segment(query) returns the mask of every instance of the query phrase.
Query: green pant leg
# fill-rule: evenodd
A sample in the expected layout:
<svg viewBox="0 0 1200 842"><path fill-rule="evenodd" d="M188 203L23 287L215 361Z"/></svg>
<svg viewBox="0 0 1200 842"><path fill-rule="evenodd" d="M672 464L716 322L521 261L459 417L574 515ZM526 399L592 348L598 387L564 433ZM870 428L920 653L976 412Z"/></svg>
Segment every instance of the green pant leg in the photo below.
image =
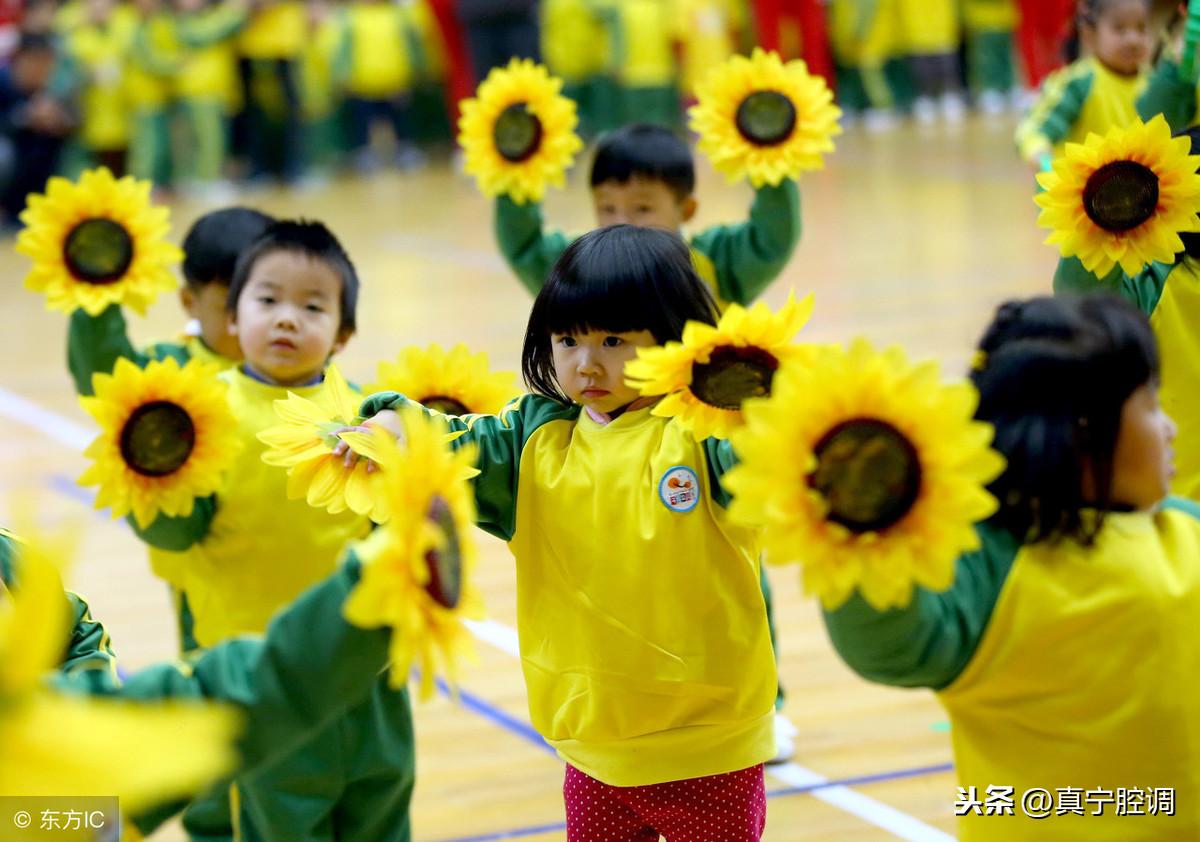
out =
<svg viewBox="0 0 1200 842"><path fill-rule="evenodd" d="M863 82L862 76L857 68L844 65L838 65L836 71L836 95L840 106L845 110L853 112L864 110L870 105Z"/></svg>
<svg viewBox="0 0 1200 842"><path fill-rule="evenodd" d="M171 181L169 130L169 112L166 108L141 110L135 114L133 122L133 134L130 147L129 162L130 173L138 179L149 180L158 185L167 185Z"/></svg>
<svg viewBox="0 0 1200 842"><path fill-rule="evenodd" d="M622 92L622 120L623 124L638 123L649 123L679 129L682 124L681 105L677 89L673 86L626 87Z"/></svg>
<svg viewBox="0 0 1200 842"><path fill-rule="evenodd" d="M306 166L321 168L332 166L342 152L342 143L339 137L340 125L338 114L335 110L322 116L309 118L306 122L306 128L304 140L304 158Z"/></svg>
<svg viewBox="0 0 1200 842"><path fill-rule="evenodd" d="M577 133L584 139L594 136L595 131L593 127L594 123L590 98L590 88L585 82L580 81L564 82L562 89L562 94L576 103L578 122Z"/></svg>
<svg viewBox="0 0 1200 842"><path fill-rule="evenodd" d="M342 734L348 773L348 781L334 812L335 835L339 842L411 842L410 808L415 779L414 739L408 692L390 690L385 677L377 683L372 695L374 704L360 708L344 719Z"/></svg>
<svg viewBox="0 0 1200 842"><path fill-rule="evenodd" d="M972 90L977 93L986 90L991 90L1006 93L1015 86L1015 71L1013 53L1014 48L1012 32L1003 31L980 31L971 34L968 39L968 49Z"/></svg>
<svg viewBox="0 0 1200 842"><path fill-rule="evenodd" d="M412 99L412 125L416 140L420 145L447 148L451 145L454 135L446 105L445 97L440 86L426 83L415 86Z"/></svg>
<svg viewBox="0 0 1200 842"><path fill-rule="evenodd" d="M218 100L202 99L189 99L184 101L183 107L193 144L190 176L200 182L211 182L219 180L223 174L228 145L226 114L223 105Z"/></svg>
<svg viewBox="0 0 1200 842"><path fill-rule="evenodd" d="M763 595L767 616L769 632L777 666L779 661L778 637L773 608L773 602L771 586L765 570L765 566L760 560L760 587ZM786 695L780 678L777 685L777 695L775 703L776 710L781 710L784 704Z"/></svg>
<svg viewBox="0 0 1200 842"><path fill-rule="evenodd" d="M894 106L900 111L907 112L911 110L913 103L917 96L917 86L909 63L906 58L894 58L886 61L883 67L883 75L889 89Z"/></svg>
<svg viewBox="0 0 1200 842"><path fill-rule="evenodd" d="M621 89L614 79L607 75L599 74L587 82L590 117L594 131L598 134L615 129L621 125Z"/></svg>

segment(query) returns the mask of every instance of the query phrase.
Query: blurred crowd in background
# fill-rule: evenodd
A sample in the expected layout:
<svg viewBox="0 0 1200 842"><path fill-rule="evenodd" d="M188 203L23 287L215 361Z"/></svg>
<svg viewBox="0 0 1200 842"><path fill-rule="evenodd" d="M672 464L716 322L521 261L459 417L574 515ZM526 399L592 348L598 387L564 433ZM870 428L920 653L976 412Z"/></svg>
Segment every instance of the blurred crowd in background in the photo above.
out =
<svg viewBox="0 0 1200 842"><path fill-rule="evenodd" d="M918 121L957 120L971 107L993 113L1021 107L1048 72L1061 65L1072 34L1073 0L455 0L0 0L0 170L4 214L11 225L30 191L41 191L49 173L73 174L98 163L151 181L163 192L177 190L221 202L239 182L317 183L345 168L367 173L387 165L410 171L452 154L456 106L488 72L516 55L543 61L580 105L580 131L586 138L627 121L648 121L683 127L686 108L705 72L731 55L761 46L804 61L832 85L849 121L880 130L906 115Z"/></svg>

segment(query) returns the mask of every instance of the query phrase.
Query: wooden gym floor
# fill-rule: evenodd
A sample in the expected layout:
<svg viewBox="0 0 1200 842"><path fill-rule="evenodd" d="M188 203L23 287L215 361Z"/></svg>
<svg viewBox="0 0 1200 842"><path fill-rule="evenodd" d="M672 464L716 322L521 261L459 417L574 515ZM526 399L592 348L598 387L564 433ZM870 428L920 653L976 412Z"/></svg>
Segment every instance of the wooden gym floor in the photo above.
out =
<svg viewBox="0 0 1200 842"><path fill-rule="evenodd" d="M937 355L952 376L963 372L978 334L999 301L1047 292L1056 257L1035 225L1032 176L1011 150L1011 122L976 119L958 127L902 128L886 133L846 132L826 169L802 180L805 235L785 274L771 287L766 300L778 306L790 290L816 293L816 313L801 338L840 341L863 332L878 343L900 343L916 356ZM795 568L770 569L776 595L782 679L789 694L785 712L799 729L795 763L770 772L767 840L942 840L952 838L955 789L945 718L930 692L874 688L851 674L830 650L813 601L801 597ZM280 215L320 217L343 239L364 280L358 333L339 360L348 377L363 383L373 378L375 364L411 344L464 342L515 370L530 298L507 272L492 243L490 207L469 181L443 167L415 174L340 181L318 191L248 193L241 201ZM17 499L33 497L44 526L76 521L84 529L84 547L71 581L108 627L126 670L174 655L175 640L165 588L149 574L144 550L122 523L89 512L88 494L74 485L93 427L74 399L64 360L66 320L20 286L27 264L7 242L0 251L4 287L0 332L0 523L10 523ZM507 549L483 534L480 579L493 620L480 628L479 663L466 671L461 704L442 697L414 707L418 738L418 782L413 809L416 841L562 840L561 764L529 728L522 680L515 653L513 578ZM697 227L745 218L750 188L726 184L701 160ZM585 165L546 203L548 220L572 232L590 227ZM176 333L183 323L174 297L163 297L145 319L131 318L134 339L144 342ZM176 242L203 207L180 204L172 213ZM183 840L176 825L154 838Z"/></svg>

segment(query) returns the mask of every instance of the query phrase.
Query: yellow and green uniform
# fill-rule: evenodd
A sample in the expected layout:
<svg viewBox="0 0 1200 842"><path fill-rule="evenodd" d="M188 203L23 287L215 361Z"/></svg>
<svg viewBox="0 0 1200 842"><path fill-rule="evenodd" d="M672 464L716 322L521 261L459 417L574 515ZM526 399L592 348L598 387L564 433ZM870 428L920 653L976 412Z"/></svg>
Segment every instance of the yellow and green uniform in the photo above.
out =
<svg viewBox="0 0 1200 842"><path fill-rule="evenodd" d="M306 141L300 99L300 65L309 34L308 14L303 4L297 0L270 1L256 9L237 39L247 121L248 147L252 177L274 173L292 181L300 177Z"/></svg>
<svg viewBox="0 0 1200 842"><path fill-rule="evenodd" d="M761 764L775 754L773 729L776 671L760 586L757 534L728 521L722 476L734 461L729 443L712 439L698 443L674 421L652 415L649 408L625 413L607 425L598 424L577 405L570 406L529 394L496 415L448 419L453 431L465 431L455 444L477 444L479 476L472 480L480 527L507 542L516 562L518 630L531 722L566 762L611 786L645 785L725 773ZM380 393L365 401L362 411L367 417L405 402L397 393Z"/></svg>
<svg viewBox="0 0 1200 842"><path fill-rule="evenodd" d="M128 55L132 47L138 24L136 13L128 6L117 6L104 26L83 22L73 27L65 37L65 47L80 78L81 125L79 131L80 140L87 150L97 152L119 151L126 148L130 141L130 107L125 69Z"/></svg>
<svg viewBox="0 0 1200 842"><path fill-rule="evenodd" d="M119 305L114 304L94 317L79 308L70 317L68 333L68 366L78 395L87 396L93 395L93 375L97 373L111 373L118 359L128 359L143 369L150 361L171 358L184 365L193 358L226 370L237 363L209 349L199 337L182 337L178 340L155 343L142 350L135 348L128 336L126 321ZM151 570L170 585L177 612L181 651L186 652L198 647L192 631L193 620L186 595L177 585L189 567L191 550L171 552L150 545L149 550Z"/></svg>
<svg viewBox="0 0 1200 842"><path fill-rule="evenodd" d="M170 183L172 176L171 161L169 115L174 96L173 81L179 72L181 47L177 35L175 17L167 12L157 12L138 20L127 64L127 93L133 118L129 157L129 171L136 177L161 185Z"/></svg>
<svg viewBox="0 0 1200 842"><path fill-rule="evenodd" d="M959 786L974 791L986 805L989 787L1013 787L1013 815L964 815L957 837L965 842L1007 842L1014 839L1065 842L1167 842L1200 838L1200 732L1195 728L1200 655L1194 620L1200 610L1200 511L1193 502L1172 499L1156 512L1110 513L1092 547L1069 540L1023 545L1007 533L985 524L977 527L982 547L958 559L955 583L942 594L918 588L909 607L879 612L858 596L824 617L832 642L844 661L868 680L900 687L932 687L949 714ZM1174 789L1175 815L1118 815L1114 801L1117 789ZM1084 815L1063 814L1035 820L1022 811L1022 795L1035 787L1047 790L1060 807L1059 793L1066 788L1080 788ZM1085 793L1107 790L1109 800L1100 816Z"/></svg>
<svg viewBox="0 0 1200 842"><path fill-rule="evenodd" d="M618 90L610 71L613 67L611 30L615 23L615 13L611 5L602 0L545 0L540 6L542 55L550 73L563 80L563 93L577 103L580 135L588 138L619 124Z"/></svg>
<svg viewBox="0 0 1200 842"><path fill-rule="evenodd" d="M604 0L599 10L609 32L609 53L614 75L620 89L620 119L622 123L646 122L678 127L682 119L677 84L678 69L673 46L678 34L677 24L669 3L664 0Z"/></svg>
<svg viewBox="0 0 1200 842"><path fill-rule="evenodd" d="M960 37L960 23L958 0L891 0L895 5L895 16L898 40L904 52L909 55L940 55L957 51Z"/></svg>
<svg viewBox="0 0 1200 842"><path fill-rule="evenodd" d="M988 90L1008 93L1016 83L1013 55L1014 49L1014 35L1019 17L1014 0L963 0L963 18L967 35L969 73L972 89L978 92Z"/></svg>
<svg viewBox="0 0 1200 842"><path fill-rule="evenodd" d="M175 87L175 93L187 117L193 139L191 177L202 182L210 182L221 178L227 151L227 118L242 107L241 89L237 66L235 37L246 23L246 12L230 4L223 3L177 18L177 32L182 51Z"/></svg>
<svg viewBox="0 0 1200 842"><path fill-rule="evenodd" d="M1137 111L1142 120L1147 121L1161 113L1173 132L1177 132L1192 127L1199 122L1197 84L1181 78L1178 63L1164 58L1152 73L1145 90L1137 101Z"/></svg>
<svg viewBox="0 0 1200 842"><path fill-rule="evenodd" d="M1136 305L1149 319L1158 341L1162 381L1159 395L1163 408L1179 427L1174 445L1176 473L1171 485L1173 493L1200 501L1200 346L1200 338L1195 327L1200 315L1200 266L1195 259L1185 257L1175 264L1154 263L1137 276L1129 277L1117 266L1102 279L1083 268L1077 258L1061 259L1054 280L1055 294L1082 294L1098 290L1106 290L1120 295Z"/></svg>
<svg viewBox="0 0 1200 842"><path fill-rule="evenodd" d="M1037 102L1018 127L1015 139L1022 156L1029 159L1041 148L1049 148L1058 156L1067 142L1082 143L1090 133L1106 134L1110 129L1127 127L1138 120L1136 103L1146 84L1146 75L1124 76L1113 72L1093 57L1085 57L1052 74L1044 83Z"/></svg>
<svg viewBox="0 0 1200 842"><path fill-rule="evenodd" d="M345 27L345 10L339 9L328 15L317 24L306 44L299 61L299 84L302 116L306 127L305 136L306 146L304 158L308 163L319 166L329 164L343 149L342 131L338 113L340 104L337 77L346 71L338 68L338 62L344 61Z"/></svg>
<svg viewBox="0 0 1200 842"><path fill-rule="evenodd" d="M747 222L710 227L690 238L690 244L697 271L720 302L747 305L757 298L784 269L801 236L801 215L799 191L795 181L785 180L779 186L757 188ZM536 295L547 280L551 268L574 238L555 230L545 231L540 203L518 205L505 195L496 199L494 224L497 241L506 262L527 290Z"/></svg>
<svg viewBox="0 0 1200 842"><path fill-rule="evenodd" d="M178 584L187 594L195 619L195 638L206 646L244 633L260 633L277 610L333 571L346 545L366 534L370 523L349 511L336 516L287 497L287 470L266 465L261 458L266 449L256 434L280 423L273 404L292 393L312 400L331 387L327 382L305 387L281 387L263 383L237 368L221 373L244 446L215 495L197 500L191 517L160 517L146 529L133 528L149 544L172 551L187 551L188 567ZM406 695L389 690L382 678L369 698L291 754L236 782L236 801L243 838L303 842L327 840L372 840L404 842L409 838L408 810L411 793L411 732ZM228 805L219 798L191 807L189 832L203 837L229 820Z"/></svg>
<svg viewBox="0 0 1200 842"><path fill-rule="evenodd" d="M303 4L297 0L278 0L278 2L268 2L253 13L238 39L240 54L248 58L272 60L297 58L302 51L308 34L307 14Z"/></svg>
<svg viewBox="0 0 1200 842"><path fill-rule="evenodd" d="M414 84L416 72L421 65L419 34L411 27L409 17L400 5L390 2L372 2L360 0L350 4L345 11L346 26L347 72L344 84L346 93L351 97L367 100L388 100L410 92Z"/></svg>
<svg viewBox="0 0 1200 842"><path fill-rule="evenodd" d="M384 629L363 630L346 623L341 609L360 577L360 563L353 549L336 571L277 614L262 637L242 636L180 661L153 665L120 679L108 635L81 598L69 593L73 621L70 642L54 684L60 690L139 701L154 701L179 698L212 700L237 705L245 718L238 745L241 775L266 768L367 703L383 689L382 669L386 663L390 634ZM400 789L411 791L415 776L411 716L405 691L392 693L399 701L390 712L394 732L407 740L408 764L392 768ZM215 832L197 827L192 814L205 803L203 798L184 813L184 824L196 839L233 839L232 825ZM167 805L137 818L136 825L146 834L184 805ZM0 581L13 581L11 546L0 530ZM387 838L408 838L408 818L405 813ZM338 838L382 839L386 836L347 835ZM230 784L226 781L213 791L223 797ZM335 780L339 773L333 766L322 774ZM302 838L291 833L276 838Z"/></svg>
<svg viewBox="0 0 1200 842"><path fill-rule="evenodd" d="M683 43L683 58L681 74L682 91L689 97L694 96L697 87L712 69L721 65L736 52L735 33L745 26L745 5L739 0L676 0L674 8L677 19L677 30Z"/></svg>
<svg viewBox="0 0 1200 842"><path fill-rule="evenodd" d="M833 0L830 12L830 32L831 46L838 63L838 100L848 100L851 108L886 108L893 104L893 92L886 76L886 64L902 53L895 0Z"/></svg>

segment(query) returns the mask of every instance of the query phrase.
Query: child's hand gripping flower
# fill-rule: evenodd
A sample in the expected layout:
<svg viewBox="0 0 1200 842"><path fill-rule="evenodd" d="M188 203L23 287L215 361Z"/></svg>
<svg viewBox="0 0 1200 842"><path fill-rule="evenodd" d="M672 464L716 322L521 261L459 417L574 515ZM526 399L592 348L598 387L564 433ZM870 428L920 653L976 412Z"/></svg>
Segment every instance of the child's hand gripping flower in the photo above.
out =
<svg viewBox="0 0 1200 842"><path fill-rule="evenodd" d="M806 592L819 596L827 610L842 604L856 588L870 604L881 610L909 603L915 585L942 591L952 584L956 557L979 544L972 525L994 512L997 504L984 487L1002 471L1004 461L990 448L991 426L971 420L978 396L969 384L941 385L935 362L912 366L898 348L879 353L861 338L847 348L818 348L807 365L786 365L777 373L771 398L747 402L745 426L733 433L734 449L742 461L725 478L734 496L730 515L743 523L763 525L767 557L774 563L801 562Z"/></svg>
<svg viewBox="0 0 1200 842"><path fill-rule="evenodd" d="M798 302L792 295L778 313L772 313L763 301L748 309L733 304L723 315L716 326L692 321L685 326L681 342L668 342L664 347L638 348L638 357L625 366L627 382L645 396L658 395L666 396L652 409L654 415L674 417L700 441L711 436L726 438L743 423L742 405L748 399L770 396L773 379L781 365L791 362L804 366L812 358L813 348L792 343L795 335L806 323L814 307L811 295Z"/></svg>
<svg viewBox="0 0 1200 842"><path fill-rule="evenodd" d="M16 250L35 261L25 280L26 288L46 294L48 308L70 313L79 307L95 317L113 303L123 304L142 314L161 292L173 290L178 283L169 268L183 258L180 249L164 240L169 230L169 209L150 205L151 182L126 177L116 180L106 167L85 172L76 183L57 177L49 179L45 195L29 195L27 208L20 216L26 226L17 239Z"/></svg>
<svg viewBox="0 0 1200 842"><path fill-rule="evenodd" d="M470 636L462 620L483 618L482 600L471 581L476 551L471 535L475 517L474 500L467 480L479 473L473 466L477 449L470 445L450 451L443 422L412 406L398 416L405 427L404 444L399 444L393 434L380 427L371 432L351 431L342 433L345 442L384 468L377 474L392 516L357 551L364 564L361 581L349 597L344 610L347 621L365 628L392 626L391 679L393 686L403 686L414 666L420 669L422 698L433 693L436 671L443 671L452 685L457 683L459 660L472 653Z"/></svg>

